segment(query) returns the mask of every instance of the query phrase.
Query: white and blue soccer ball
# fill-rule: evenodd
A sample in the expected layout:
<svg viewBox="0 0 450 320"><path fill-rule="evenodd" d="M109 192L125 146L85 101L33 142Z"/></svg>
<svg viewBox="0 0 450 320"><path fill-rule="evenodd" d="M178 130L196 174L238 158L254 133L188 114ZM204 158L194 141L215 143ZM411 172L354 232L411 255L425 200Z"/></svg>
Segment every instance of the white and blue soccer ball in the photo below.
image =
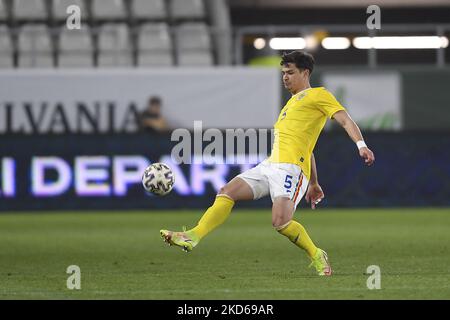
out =
<svg viewBox="0 0 450 320"><path fill-rule="evenodd" d="M161 163L153 163L145 169L142 178L142 183L145 190L151 193L159 196L163 196L171 192L173 188L175 180L174 174L171 169L167 164Z"/></svg>

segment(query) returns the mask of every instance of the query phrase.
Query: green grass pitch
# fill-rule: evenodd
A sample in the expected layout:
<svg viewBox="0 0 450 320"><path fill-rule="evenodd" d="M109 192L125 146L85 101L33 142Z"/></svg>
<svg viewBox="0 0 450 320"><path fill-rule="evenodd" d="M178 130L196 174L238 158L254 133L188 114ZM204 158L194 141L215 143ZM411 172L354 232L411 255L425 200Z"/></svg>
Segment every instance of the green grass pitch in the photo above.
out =
<svg viewBox="0 0 450 320"><path fill-rule="evenodd" d="M272 228L270 210L240 210L236 209L226 223L209 235L190 253L185 253L179 248L167 246L158 235L161 228L180 229L182 225L191 226L201 217L201 211L104 212L26 213L0 214L0 299L406 299L450 299L450 209L401 209L297 210L296 217L305 225L316 244L328 252L334 272L333 277L318 277L308 266L309 262L304 252L296 247ZM68 265L78 265L81 269L81 290L69 290L66 286ZM381 270L381 290L369 290L366 285L369 275L365 274L369 265L378 265Z"/></svg>

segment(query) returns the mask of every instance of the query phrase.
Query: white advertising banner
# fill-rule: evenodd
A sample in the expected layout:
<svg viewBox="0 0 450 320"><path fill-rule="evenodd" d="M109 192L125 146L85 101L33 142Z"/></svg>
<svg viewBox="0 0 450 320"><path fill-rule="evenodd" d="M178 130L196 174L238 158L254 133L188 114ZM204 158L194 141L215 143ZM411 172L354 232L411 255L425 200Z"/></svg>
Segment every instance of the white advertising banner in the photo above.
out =
<svg viewBox="0 0 450 320"><path fill-rule="evenodd" d="M394 72L349 73L329 72L322 73L322 83L329 91L333 93L339 102L344 106L355 121L362 129L371 130L398 130L402 128L401 105L401 78L399 74Z"/></svg>
<svg viewBox="0 0 450 320"><path fill-rule="evenodd" d="M172 128L184 128L193 129L195 121L202 121L203 128L271 128L276 120L280 107L280 77L278 69L231 68L202 68L156 69L88 70L21 70L0 72L0 133L10 132L37 133L63 133L72 132L79 133L102 132L133 132L138 129L137 122L138 114L144 110L150 97L157 96L162 100L162 113Z"/></svg>

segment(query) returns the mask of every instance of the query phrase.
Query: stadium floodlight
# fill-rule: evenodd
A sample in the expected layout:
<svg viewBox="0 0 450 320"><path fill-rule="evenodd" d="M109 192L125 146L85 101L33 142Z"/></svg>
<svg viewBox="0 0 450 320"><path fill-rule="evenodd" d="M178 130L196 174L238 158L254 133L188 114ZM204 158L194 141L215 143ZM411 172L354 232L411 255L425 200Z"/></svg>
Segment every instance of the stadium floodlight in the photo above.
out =
<svg viewBox="0 0 450 320"><path fill-rule="evenodd" d="M254 47L258 50L259 50L263 49L266 45L266 40L262 38L256 38L253 43Z"/></svg>
<svg viewBox="0 0 450 320"><path fill-rule="evenodd" d="M339 50L346 49L350 47L351 43L349 39L345 37L327 37L323 39L321 43L322 45L325 49L334 50Z"/></svg>
<svg viewBox="0 0 450 320"><path fill-rule="evenodd" d="M275 37L270 40L269 44L272 49L277 50L289 50L304 49L306 46L306 40L300 37Z"/></svg>
<svg viewBox="0 0 450 320"><path fill-rule="evenodd" d="M368 49L372 48L379 49L434 49L445 48L449 46L449 41L447 37L431 36L387 36L385 37L357 37L353 39L353 44L356 48L361 49Z"/></svg>

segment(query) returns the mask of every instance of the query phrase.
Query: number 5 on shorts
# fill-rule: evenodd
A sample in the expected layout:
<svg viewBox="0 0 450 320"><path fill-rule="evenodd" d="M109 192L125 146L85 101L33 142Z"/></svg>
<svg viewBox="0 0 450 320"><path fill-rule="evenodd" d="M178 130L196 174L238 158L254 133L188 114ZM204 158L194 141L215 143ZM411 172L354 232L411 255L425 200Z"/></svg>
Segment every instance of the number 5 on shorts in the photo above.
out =
<svg viewBox="0 0 450 320"><path fill-rule="evenodd" d="M294 178L290 175L286 175L284 187L285 187L287 192L290 192L290 190L292 186L292 178Z"/></svg>

